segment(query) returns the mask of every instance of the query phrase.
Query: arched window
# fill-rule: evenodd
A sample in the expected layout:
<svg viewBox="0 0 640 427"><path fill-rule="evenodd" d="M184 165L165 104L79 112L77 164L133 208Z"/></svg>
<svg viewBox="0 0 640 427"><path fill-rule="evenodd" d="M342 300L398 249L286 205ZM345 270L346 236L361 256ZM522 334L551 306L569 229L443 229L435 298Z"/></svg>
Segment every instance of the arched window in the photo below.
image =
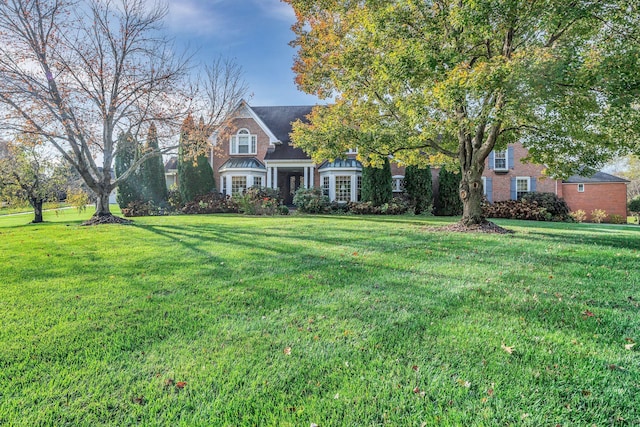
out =
<svg viewBox="0 0 640 427"><path fill-rule="evenodd" d="M255 155L257 152L257 136L250 134L249 130L243 128L238 131L236 135L231 135L230 153L231 155L240 154L250 154Z"/></svg>

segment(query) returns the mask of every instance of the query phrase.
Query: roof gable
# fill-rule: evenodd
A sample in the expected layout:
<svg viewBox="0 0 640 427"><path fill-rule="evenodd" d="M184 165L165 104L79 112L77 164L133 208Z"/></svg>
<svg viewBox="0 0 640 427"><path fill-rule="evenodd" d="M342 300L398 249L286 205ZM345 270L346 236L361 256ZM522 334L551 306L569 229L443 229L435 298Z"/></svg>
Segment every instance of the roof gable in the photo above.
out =
<svg viewBox="0 0 640 427"><path fill-rule="evenodd" d="M629 181L625 179L612 175L602 172L596 172L594 175L587 177L579 175L574 175L563 181L563 183L628 183Z"/></svg>

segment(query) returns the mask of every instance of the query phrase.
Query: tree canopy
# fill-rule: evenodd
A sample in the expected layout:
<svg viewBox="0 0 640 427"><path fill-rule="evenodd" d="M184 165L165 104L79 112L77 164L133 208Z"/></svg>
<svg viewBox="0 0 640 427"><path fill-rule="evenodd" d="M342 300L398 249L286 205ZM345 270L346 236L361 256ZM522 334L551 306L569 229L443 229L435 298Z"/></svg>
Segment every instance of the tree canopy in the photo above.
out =
<svg viewBox="0 0 640 427"><path fill-rule="evenodd" d="M308 124L296 123L292 137L295 144L312 153L314 159L339 157L355 144L363 161L377 163L390 154L401 164L439 163L445 156L457 160L463 172L459 193L464 205L463 223L470 225L484 221L480 207L484 161L493 149L520 139L530 150L532 160L545 161L551 174L566 175L581 166L597 166L620 147L632 147L633 141L611 122L635 125L640 114L636 99L640 85L638 48L623 43L638 34L638 9L625 1L557 0L494 0L461 2L457 0L325 0L321 1L285 0L293 6L298 20L293 27L298 54L294 67L300 89L324 98L335 97L334 105L314 108Z"/></svg>

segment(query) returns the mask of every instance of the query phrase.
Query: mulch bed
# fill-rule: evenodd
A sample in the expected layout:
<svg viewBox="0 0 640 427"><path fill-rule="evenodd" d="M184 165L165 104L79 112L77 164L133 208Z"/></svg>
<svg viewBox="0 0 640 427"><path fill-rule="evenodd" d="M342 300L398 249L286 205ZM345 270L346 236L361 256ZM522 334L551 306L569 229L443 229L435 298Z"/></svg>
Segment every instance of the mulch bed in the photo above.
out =
<svg viewBox="0 0 640 427"><path fill-rule="evenodd" d="M445 232L479 233L509 234L513 234L514 231L503 228L490 221L483 222L485 223L467 226L459 222L445 226L439 227L426 227L424 231Z"/></svg>
<svg viewBox="0 0 640 427"><path fill-rule="evenodd" d="M102 216L93 216L88 220L81 224L84 226L88 226L108 224L132 224L134 221L112 215L106 215Z"/></svg>

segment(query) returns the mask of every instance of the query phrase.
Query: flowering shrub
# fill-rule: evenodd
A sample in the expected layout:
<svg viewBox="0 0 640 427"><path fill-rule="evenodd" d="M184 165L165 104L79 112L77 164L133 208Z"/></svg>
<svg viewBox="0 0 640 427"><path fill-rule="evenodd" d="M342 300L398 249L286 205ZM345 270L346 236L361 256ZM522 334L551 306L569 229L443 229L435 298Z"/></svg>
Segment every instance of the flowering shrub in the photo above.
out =
<svg viewBox="0 0 640 427"><path fill-rule="evenodd" d="M601 223L607 218L607 214L605 210L599 209L594 209L591 213L591 220L595 223Z"/></svg>
<svg viewBox="0 0 640 427"><path fill-rule="evenodd" d="M576 211L570 212L570 214L569 214L574 220L575 221L579 223L584 222L586 219L586 212L583 210L578 210Z"/></svg>
<svg viewBox="0 0 640 427"><path fill-rule="evenodd" d="M182 212L188 214L199 214L222 213L238 213L238 205L233 198L217 193L210 193L205 195L197 196L194 201L188 203L182 208Z"/></svg>
<svg viewBox="0 0 640 427"><path fill-rule="evenodd" d="M319 187L305 189L303 188L298 189L294 195L293 202L300 212L307 213L328 213L331 209L331 204L328 196L324 195L322 189Z"/></svg>

